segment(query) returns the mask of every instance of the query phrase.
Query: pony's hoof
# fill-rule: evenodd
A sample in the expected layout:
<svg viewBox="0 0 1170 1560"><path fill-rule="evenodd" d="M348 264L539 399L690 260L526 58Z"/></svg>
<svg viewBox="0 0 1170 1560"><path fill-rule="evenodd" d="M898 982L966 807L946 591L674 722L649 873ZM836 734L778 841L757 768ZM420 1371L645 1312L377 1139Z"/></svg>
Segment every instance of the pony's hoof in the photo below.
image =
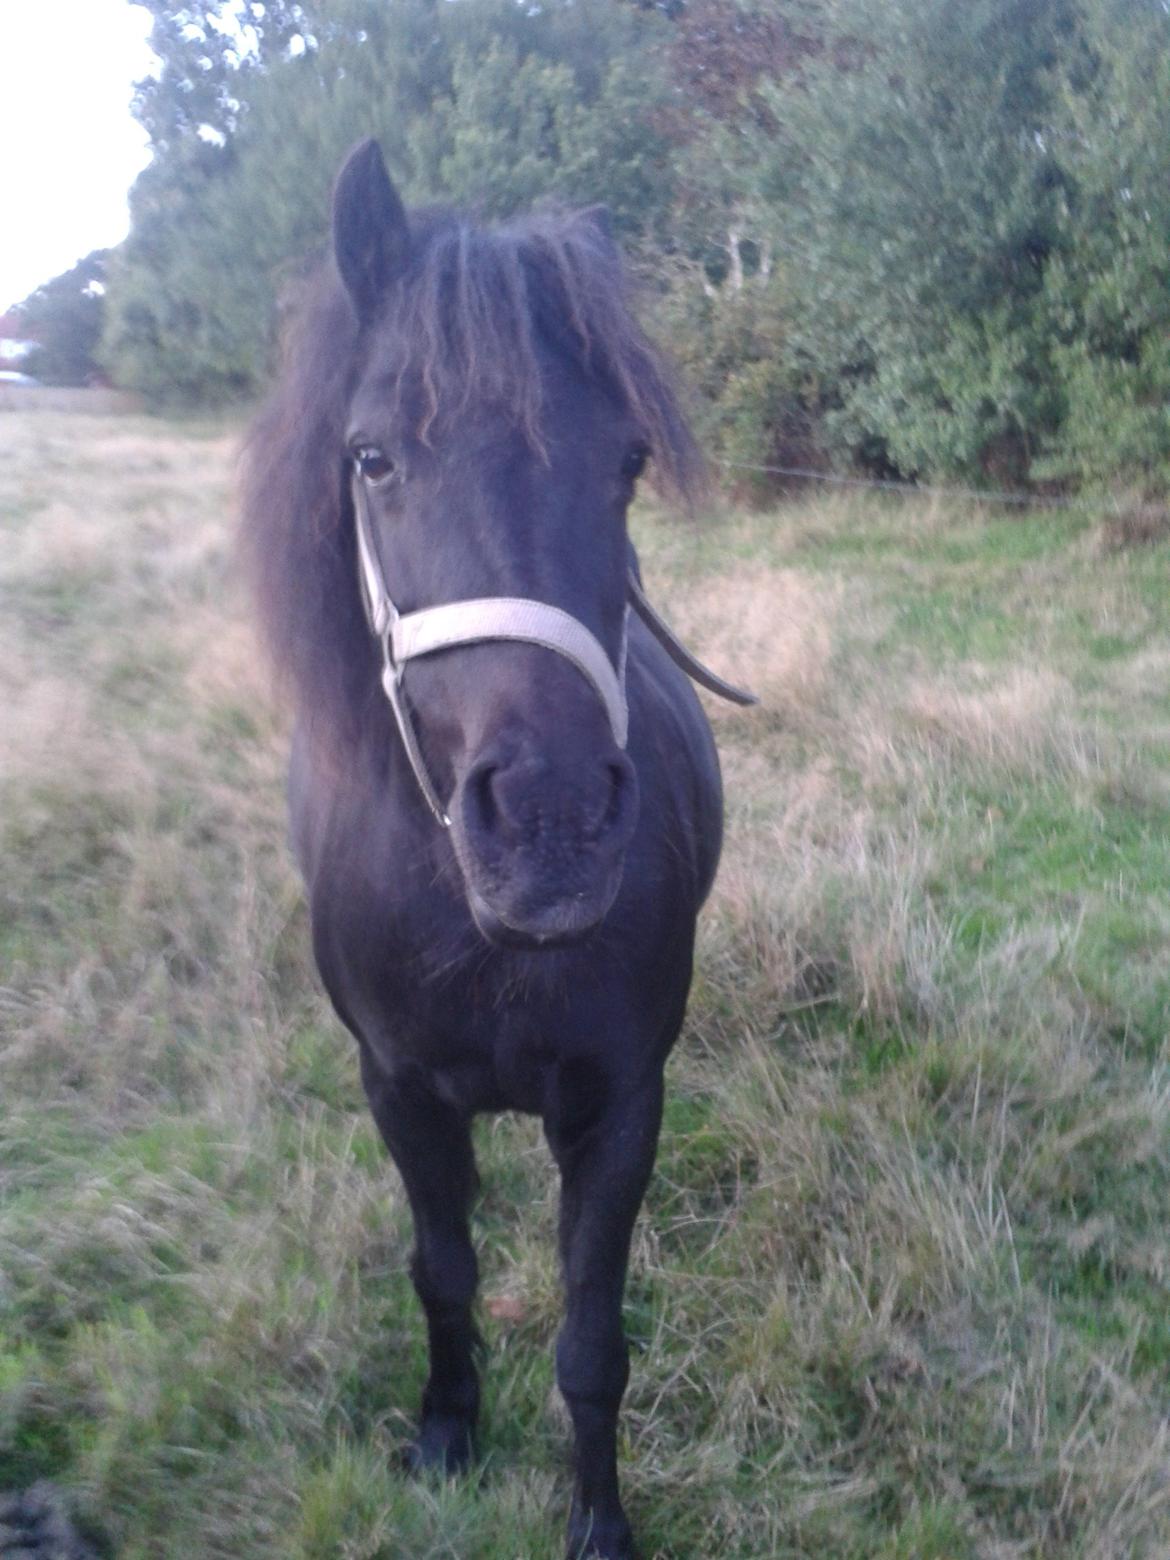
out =
<svg viewBox="0 0 1170 1560"><path fill-rule="evenodd" d="M464 1418L458 1416L434 1414L428 1416L422 1421L417 1436L406 1446L403 1457L407 1471L413 1475L435 1472L450 1476L459 1475L467 1471L474 1457L474 1438L472 1428Z"/></svg>
<svg viewBox="0 0 1170 1560"><path fill-rule="evenodd" d="M591 1520L581 1520L575 1513L569 1524L566 1560L637 1560L631 1529L624 1515L605 1521L595 1517Z"/></svg>

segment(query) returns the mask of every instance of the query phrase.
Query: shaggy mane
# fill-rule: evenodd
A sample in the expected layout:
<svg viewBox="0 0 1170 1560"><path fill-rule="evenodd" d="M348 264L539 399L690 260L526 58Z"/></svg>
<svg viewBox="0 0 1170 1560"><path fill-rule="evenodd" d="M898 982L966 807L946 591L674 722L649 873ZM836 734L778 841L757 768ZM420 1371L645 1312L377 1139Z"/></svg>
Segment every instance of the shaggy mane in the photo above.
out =
<svg viewBox="0 0 1170 1560"><path fill-rule="evenodd" d="M424 441L476 403L504 409L538 454L544 453L542 386L538 342L552 343L618 400L639 426L650 448L656 485L689 501L703 484L702 463L664 366L634 318L621 257L596 213L538 213L496 228L481 227L444 212L412 214L412 255L377 324L363 332L331 263L309 282L289 336L273 395L254 423L244 451L242 547L273 664L316 729L344 746L355 740L378 695L377 673L357 590L354 534L344 450L345 419L372 341L392 336L400 356L386 365L388 395Z"/></svg>

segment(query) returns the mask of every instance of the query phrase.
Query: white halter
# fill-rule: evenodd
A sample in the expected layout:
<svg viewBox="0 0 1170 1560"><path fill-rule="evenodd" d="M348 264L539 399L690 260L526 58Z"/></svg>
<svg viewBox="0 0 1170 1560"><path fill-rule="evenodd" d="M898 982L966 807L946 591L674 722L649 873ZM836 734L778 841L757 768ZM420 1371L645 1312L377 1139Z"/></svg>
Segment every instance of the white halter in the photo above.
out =
<svg viewBox="0 0 1170 1560"><path fill-rule="evenodd" d="M366 485L355 462L352 485L362 597L368 624L382 648L382 684L419 787L433 815L444 828L451 822L431 782L401 687L407 661L452 646L488 640L522 641L550 649L570 661L593 686L605 708L616 745L624 749L629 732L625 682L630 606L634 608L671 657L693 678L722 697L743 705L756 704L756 696L723 681L689 654L648 602L632 570L627 577L628 595L617 668L593 633L567 612L549 604L525 598L489 597L446 603L401 615L387 590L373 536Z"/></svg>

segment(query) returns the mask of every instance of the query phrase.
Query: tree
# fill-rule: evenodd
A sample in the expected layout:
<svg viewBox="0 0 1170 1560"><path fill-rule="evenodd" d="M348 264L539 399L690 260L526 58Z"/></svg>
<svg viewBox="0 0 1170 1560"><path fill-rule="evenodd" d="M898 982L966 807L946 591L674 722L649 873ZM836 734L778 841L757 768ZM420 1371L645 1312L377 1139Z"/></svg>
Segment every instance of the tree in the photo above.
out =
<svg viewBox="0 0 1170 1560"><path fill-rule="evenodd" d="M834 382L837 406L826 415L829 440L854 456L886 458L905 473L938 472L999 481L1023 479L1041 441L1058 425L1062 410L1043 288L1045 267L1056 243L1062 172L1044 133L1051 117L1051 71L1070 26L1071 0L972 0L960 9L929 0L825 0L821 53L805 62L799 91L770 84L760 90L776 126L754 131L758 198L772 216L772 241L798 283L802 344L825 380Z"/></svg>
<svg viewBox="0 0 1170 1560"><path fill-rule="evenodd" d="M312 41L305 7L295 0L208 0L201 4L177 3L173 0L132 0L152 13L153 21L149 44L159 63L157 71L136 84L133 111L148 132L156 152L164 154L198 136L221 144L233 134L246 105L249 77L278 60L304 50Z"/></svg>
<svg viewBox="0 0 1170 1560"><path fill-rule="evenodd" d="M155 158L132 194L132 232L111 272L111 307L103 351L118 381L155 395L200 398L245 395L262 385L270 363L279 296L306 256L326 242L331 179L346 150L359 136L376 134L404 194L413 201L449 200L501 217L548 194L583 203L606 201L622 234L646 232L670 207L665 137L654 127L653 108L668 90L650 42L668 25L661 16L604 0L561 0L544 7L521 8L511 0L304 0L304 4L245 7L261 32L225 42L227 4L189 7L151 0L167 51L157 89L139 95L155 144Z"/></svg>
<svg viewBox="0 0 1170 1560"><path fill-rule="evenodd" d="M58 385L85 385L101 372L95 356L102 327L108 250L96 250L63 273L37 288L15 310L31 338L38 343L25 360L27 371L47 383Z"/></svg>
<svg viewBox="0 0 1170 1560"><path fill-rule="evenodd" d="M1170 23L1165 0L748 0L201 0L151 0L160 70L139 88L138 113L151 132L155 157L133 192L131 237L111 262L103 354L118 379L155 397L220 398L253 394L269 370L281 299L326 245L331 179L349 145L374 133L408 202L448 201L499 218L549 196L576 203L602 202L648 283L653 313L699 389L702 424L718 452L735 461L787 465L834 464L992 483L1124 481L1145 490L1170 485Z"/></svg>
<svg viewBox="0 0 1170 1560"><path fill-rule="evenodd" d="M1082 24L1063 52L1054 80L1058 89L1050 137L1064 172L1056 224L1061 244L1045 274L1045 291L1054 343L1053 356L1067 411L1051 438L1042 473L1098 486L1104 479L1148 494L1170 490L1170 16L1159 0L1086 0Z"/></svg>

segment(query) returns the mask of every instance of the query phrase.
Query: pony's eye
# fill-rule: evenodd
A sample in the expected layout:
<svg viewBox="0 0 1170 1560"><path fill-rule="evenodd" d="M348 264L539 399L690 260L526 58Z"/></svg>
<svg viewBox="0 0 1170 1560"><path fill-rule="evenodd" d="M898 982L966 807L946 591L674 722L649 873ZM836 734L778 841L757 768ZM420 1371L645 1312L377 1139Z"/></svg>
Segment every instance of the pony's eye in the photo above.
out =
<svg viewBox="0 0 1170 1560"><path fill-rule="evenodd" d="M394 461L380 447L369 445L356 446L353 453L358 469L363 477L373 483L381 482L395 471Z"/></svg>
<svg viewBox="0 0 1170 1560"><path fill-rule="evenodd" d="M622 462L621 473L626 480L635 481L643 472L650 453L648 446L640 444L635 446L627 453Z"/></svg>

